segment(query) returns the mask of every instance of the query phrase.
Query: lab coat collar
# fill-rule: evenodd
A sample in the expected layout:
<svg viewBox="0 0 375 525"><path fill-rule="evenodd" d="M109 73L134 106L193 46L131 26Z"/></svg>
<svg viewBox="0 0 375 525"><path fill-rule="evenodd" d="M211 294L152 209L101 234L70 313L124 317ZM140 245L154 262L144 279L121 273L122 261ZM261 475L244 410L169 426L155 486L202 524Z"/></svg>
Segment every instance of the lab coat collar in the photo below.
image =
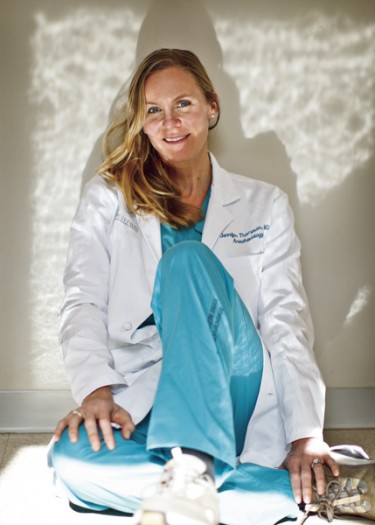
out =
<svg viewBox="0 0 375 525"><path fill-rule="evenodd" d="M221 167L212 153L210 153L210 157L211 161L213 178L212 183L212 193L216 200L221 203L222 206L225 206L234 202L240 199L240 194L237 189L232 180L228 171Z"/></svg>
<svg viewBox="0 0 375 525"><path fill-rule="evenodd" d="M212 169L212 181L211 194L209 203L202 237L202 241L212 249L219 237L221 232L234 220L229 205L240 199L240 195L231 178L228 172L221 167L214 156L210 153ZM138 217L138 223L141 233L154 257L157 262L161 259L162 253L160 226L160 220L152 215L138 216Z"/></svg>
<svg viewBox="0 0 375 525"><path fill-rule="evenodd" d="M233 216L229 205L239 200L240 195L231 178L228 172L221 168L214 156L210 154L212 169L213 181L212 179L211 195L208 207L205 224L202 237L202 242L212 249L223 230L233 221Z"/></svg>

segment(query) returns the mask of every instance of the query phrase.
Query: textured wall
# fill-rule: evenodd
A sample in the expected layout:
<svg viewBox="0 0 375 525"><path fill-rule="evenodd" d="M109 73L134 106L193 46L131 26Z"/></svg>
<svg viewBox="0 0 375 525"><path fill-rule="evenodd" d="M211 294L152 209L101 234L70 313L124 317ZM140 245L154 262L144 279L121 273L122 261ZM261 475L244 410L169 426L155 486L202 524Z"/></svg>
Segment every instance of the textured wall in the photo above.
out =
<svg viewBox="0 0 375 525"><path fill-rule="evenodd" d="M35 0L3 0L0 7L1 61L1 159L0 228L1 271L0 390L35 389L63 389L67 387L56 338L58 309L62 296L62 277L69 226L84 182L92 175L100 157L100 138L112 110L120 101L136 61L156 47L185 47L197 52L211 74L222 101L223 113L219 128L212 134L212 150L226 168L279 185L289 194L303 246L303 270L316 330L316 354L329 388L374 387L374 214L375 32L375 4L371 1L294 1L157 0L153 1Z"/></svg>

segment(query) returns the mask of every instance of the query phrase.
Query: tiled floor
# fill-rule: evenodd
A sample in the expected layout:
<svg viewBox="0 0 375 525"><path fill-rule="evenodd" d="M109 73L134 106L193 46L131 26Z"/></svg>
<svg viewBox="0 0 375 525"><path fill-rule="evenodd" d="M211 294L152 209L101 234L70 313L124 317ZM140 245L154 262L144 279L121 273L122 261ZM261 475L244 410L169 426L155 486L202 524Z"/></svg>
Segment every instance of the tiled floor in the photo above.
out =
<svg viewBox="0 0 375 525"><path fill-rule="evenodd" d="M18 525L22 523L29 525L123 525L132 525L132 519L114 516L104 516L89 514L78 514L70 510L65 499L56 498L52 491L50 474L46 465L46 451L50 438L49 434L0 434L0 525ZM326 431L326 440L331 445L341 443L354 443L359 444L366 449L370 456L375 457L375 428L365 430L346 430ZM325 525L319 518L313 517L308 520L306 525ZM357 524L374 524L365 520L345 520L346 525Z"/></svg>
<svg viewBox="0 0 375 525"><path fill-rule="evenodd" d="M47 447L51 437L49 434L0 434L0 456L1 460L0 473L0 525L18 525L22 523L29 525L124 525L132 523L130 519L110 516L101 516L89 514L77 514L69 508L65 499L57 498L53 492L51 475L47 467L46 457Z"/></svg>

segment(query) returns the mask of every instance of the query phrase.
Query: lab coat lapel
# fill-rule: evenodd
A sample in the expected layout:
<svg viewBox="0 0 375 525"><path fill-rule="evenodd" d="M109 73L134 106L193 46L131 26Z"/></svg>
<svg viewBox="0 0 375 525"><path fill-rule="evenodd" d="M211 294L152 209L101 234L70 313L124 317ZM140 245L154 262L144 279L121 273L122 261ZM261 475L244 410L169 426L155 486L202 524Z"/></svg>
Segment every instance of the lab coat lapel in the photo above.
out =
<svg viewBox="0 0 375 525"><path fill-rule="evenodd" d="M160 221L157 217L153 215L149 215L145 216L140 215L138 218L138 224L141 232L156 262L158 262L162 255L161 238L160 225Z"/></svg>
<svg viewBox="0 0 375 525"><path fill-rule="evenodd" d="M215 158L211 155L212 168L213 172L213 178L210 199L202 237L202 242L212 250L220 235L224 230L234 219L231 210L231 204L240 199L240 196L229 175L226 171L219 166Z"/></svg>

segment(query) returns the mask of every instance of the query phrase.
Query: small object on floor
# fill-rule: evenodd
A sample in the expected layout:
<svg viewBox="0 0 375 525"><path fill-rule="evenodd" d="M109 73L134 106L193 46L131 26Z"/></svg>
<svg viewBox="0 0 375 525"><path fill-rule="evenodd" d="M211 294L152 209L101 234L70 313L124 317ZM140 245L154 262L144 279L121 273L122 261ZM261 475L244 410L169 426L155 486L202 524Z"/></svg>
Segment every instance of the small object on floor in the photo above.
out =
<svg viewBox="0 0 375 525"><path fill-rule="evenodd" d="M354 445L340 445L331 447L331 454L338 464L340 469L340 476L334 477L328 468L325 466L327 484L325 494L321 496L314 494L312 503L305 506L305 513L301 525L307 520L309 516L315 514L331 523L334 519L345 515L356 516L371 520L375 520L375 460L370 458L367 454L361 447Z"/></svg>
<svg viewBox="0 0 375 525"><path fill-rule="evenodd" d="M196 457L188 454L184 454L179 450L172 452L174 458L166 463L160 482L156 487L153 495L145 498L135 516L135 524L140 525L219 525L219 509L217 493L213 482L206 472L206 467L203 461Z"/></svg>

